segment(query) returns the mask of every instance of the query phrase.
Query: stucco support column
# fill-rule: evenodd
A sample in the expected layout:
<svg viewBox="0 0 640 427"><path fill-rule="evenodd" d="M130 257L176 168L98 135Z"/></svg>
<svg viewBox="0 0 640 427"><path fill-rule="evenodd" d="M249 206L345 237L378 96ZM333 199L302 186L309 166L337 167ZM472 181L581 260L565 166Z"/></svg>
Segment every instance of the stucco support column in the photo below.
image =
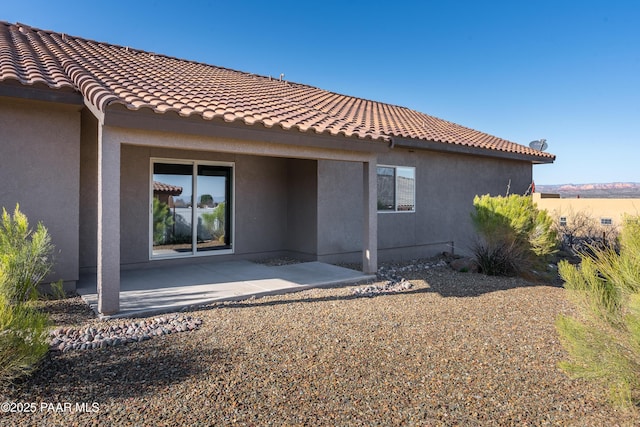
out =
<svg viewBox="0 0 640 427"><path fill-rule="evenodd" d="M120 277L120 155L121 149L119 141L109 137L108 129L99 124L98 135L98 207L97 230L97 279L98 311L105 315L117 313L119 309Z"/></svg>
<svg viewBox="0 0 640 427"><path fill-rule="evenodd" d="M373 274L377 272L377 171L377 160L374 156L369 162L363 162L363 272L366 274Z"/></svg>

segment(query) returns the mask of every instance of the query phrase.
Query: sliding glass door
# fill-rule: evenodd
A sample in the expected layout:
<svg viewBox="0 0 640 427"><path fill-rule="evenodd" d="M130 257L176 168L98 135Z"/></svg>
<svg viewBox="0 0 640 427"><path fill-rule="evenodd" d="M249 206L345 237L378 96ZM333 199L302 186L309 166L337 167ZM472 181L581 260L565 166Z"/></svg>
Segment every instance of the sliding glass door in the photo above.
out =
<svg viewBox="0 0 640 427"><path fill-rule="evenodd" d="M229 205L230 199L231 171L229 167L210 165L197 165L197 215L197 236L196 251L201 252L223 248L230 248L230 222L231 222Z"/></svg>
<svg viewBox="0 0 640 427"><path fill-rule="evenodd" d="M151 194L151 257L189 256L214 251L229 253L232 249L232 201L231 197L232 191L233 165L202 162L158 159L152 161Z"/></svg>

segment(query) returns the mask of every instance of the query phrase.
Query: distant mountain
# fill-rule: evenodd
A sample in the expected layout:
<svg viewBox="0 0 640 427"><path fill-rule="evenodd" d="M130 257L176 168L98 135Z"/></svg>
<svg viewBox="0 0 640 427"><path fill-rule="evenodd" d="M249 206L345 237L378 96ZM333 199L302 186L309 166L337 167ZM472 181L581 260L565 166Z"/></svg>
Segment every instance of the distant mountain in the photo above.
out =
<svg viewBox="0 0 640 427"><path fill-rule="evenodd" d="M536 193L550 193L559 194L564 198L576 197L593 198L640 198L640 183L620 182L613 183L570 184L548 185L536 185Z"/></svg>

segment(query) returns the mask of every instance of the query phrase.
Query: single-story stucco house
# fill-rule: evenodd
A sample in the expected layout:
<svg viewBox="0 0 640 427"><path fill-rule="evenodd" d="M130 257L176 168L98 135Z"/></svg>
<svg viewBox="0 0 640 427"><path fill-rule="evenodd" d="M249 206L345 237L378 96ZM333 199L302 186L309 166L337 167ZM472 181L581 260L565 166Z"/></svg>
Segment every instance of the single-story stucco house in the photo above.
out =
<svg viewBox="0 0 640 427"><path fill-rule="evenodd" d="M0 23L0 205L11 211L17 202L33 224L41 220L49 230L57 250L54 279L62 278L72 288L82 272L96 272L100 313L118 312L121 269L284 256L327 262L363 260L363 272L375 273L378 260L425 257L447 250L466 251L474 234L469 218L473 197L478 194L504 194L509 184L511 193L524 193L532 182L532 165L555 161L552 155L406 108L335 93L306 85L37 29L22 24Z"/></svg>

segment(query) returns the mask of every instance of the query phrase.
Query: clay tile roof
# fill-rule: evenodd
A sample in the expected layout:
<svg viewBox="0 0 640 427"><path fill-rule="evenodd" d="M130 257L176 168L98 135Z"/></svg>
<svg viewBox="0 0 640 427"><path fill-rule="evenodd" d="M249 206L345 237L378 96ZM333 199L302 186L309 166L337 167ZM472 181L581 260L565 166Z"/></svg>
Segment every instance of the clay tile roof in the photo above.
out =
<svg viewBox="0 0 640 427"><path fill-rule="evenodd" d="M179 186L175 186L156 181L153 181L153 189L154 193L163 193L171 195L180 195L184 189Z"/></svg>
<svg viewBox="0 0 640 427"><path fill-rule="evenodd" d="M220 119L225 121L308 132L373 140L390 140L398 137L421 141L431 141L530 156L543 161L554 160L553 155L536 150L403 107L334 93L314 87L123 47L37 29L20 24L0 22L0 81L16 81L23 85L42 85L56 89L75 89L100 111L107 112L109 105L120 104L131 110L149 109L157 113L173 112L183 117L198 116L205 120Z"/></svg>
<svg viewBox="0 0 640 427"><path fill-rule="evenodd" d="M5 25L0 25L0 80L15 80L24 85L42 85L52 88L76 88L66 73L61 63L51 53L43 41L29 29L21 25Z"/></svg>

